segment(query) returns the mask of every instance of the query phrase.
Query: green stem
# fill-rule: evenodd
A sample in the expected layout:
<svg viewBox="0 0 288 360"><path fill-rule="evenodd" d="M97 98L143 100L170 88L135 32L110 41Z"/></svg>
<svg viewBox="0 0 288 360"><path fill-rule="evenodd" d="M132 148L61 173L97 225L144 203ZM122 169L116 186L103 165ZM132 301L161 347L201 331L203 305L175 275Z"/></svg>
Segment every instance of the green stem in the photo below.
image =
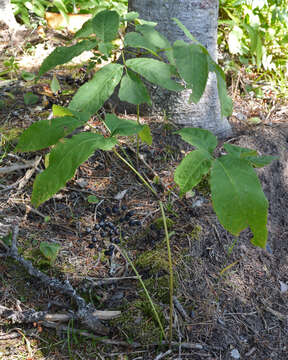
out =
<svg viewBox="0 0 288 360"><path fill-rule="evenodd" d="M139 143L140 141L138 133L137 136L137 143L136 156L137 166L137 170L139 167ZM138 103L137 106L137 122L140 126L140 107Z"/></svg>
<svg viewBox="0 0 288 360"><path fill-rule="evenodd" d="M113 150L116 156L118 157L132 170L140 179L149 189L158 200L159 198L159 197L157 193L151 186L143 177L130 163L119 154L115 148Z"/></svg>
<svg viewBox="0 0 288 360"><path fill-rule="evenodd" d="M153 302L152 298L151 298L147 289L140 275L135 267L133 263L124 249L117 247L128 262L132 268L136 275L145 293L145 295L148 300L150 304L155 317L158 323L162 334L165 339L167 339L165 332L158 313Z"/></svg>
<svg viewBox="0 0 288 360"><path fill-rule="evenodd" d="M163 205L161 201L159 201L159 203L162 215L165 233L167 249L168 254L169 270L169 298L170 304L169 325L169 341L171 347L172 337L173 316L173 268L171 251L167 223Z"/></svg>

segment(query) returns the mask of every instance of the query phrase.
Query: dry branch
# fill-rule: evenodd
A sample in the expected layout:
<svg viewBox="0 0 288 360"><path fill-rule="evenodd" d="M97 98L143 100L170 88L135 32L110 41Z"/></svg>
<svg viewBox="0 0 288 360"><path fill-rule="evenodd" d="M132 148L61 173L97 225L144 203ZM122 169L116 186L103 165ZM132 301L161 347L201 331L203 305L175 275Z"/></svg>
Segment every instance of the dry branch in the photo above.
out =
<svg viewBox="0 0 288 360"><path fill-rule="evenodd" d="M18 254L17 243L17 238L19 230L18 224L12 227L12 240L11 247L7 250L5 255L13 258L16 262L20 263L31 276L35 277L42 282L42 284L55 290L68 297L75 302L78 308L76 312L71 315L74 319L79 321L84 325L97 334L107 334L109 330L100 322L100 318L107 320L119 316L121 312L113 311L112 312L106 311L97 311L92 304L86 304L85 300L80 296L76 292L67 279L63 284L57 279L48 277L47 275L35 268L33 266L31 262L26 260ZM46 316L52 316L45 312L35 312L34 310L22 311L12 311L1 306L0 309L0 316L7 318L17 323L29 322L46 321Z"/></svg>

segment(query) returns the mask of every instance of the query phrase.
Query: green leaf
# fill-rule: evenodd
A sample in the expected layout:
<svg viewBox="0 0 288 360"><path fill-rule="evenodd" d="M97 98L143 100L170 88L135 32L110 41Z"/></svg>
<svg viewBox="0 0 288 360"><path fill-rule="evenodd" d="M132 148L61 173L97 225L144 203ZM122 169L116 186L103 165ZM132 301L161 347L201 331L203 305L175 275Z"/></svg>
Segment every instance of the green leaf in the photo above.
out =
<svg viewBox="0 0 288 360"><path fill-rule="evenodd" d="M137 12L132 12L134 11L130 12L129 12L122 17L121 20L122 21L124 21L131 22L135 20L139 17L139 13Z"/></svg>
<svg viewBox="0 0 288 360"><path fill-rule="evenodd" d="M108 64L98 71L96 73L93 78L93 79L81 86L77 92L72 99L69 105L69 109L79 111L85 111L92 115L98 111L103 105L105 101L109 99L120 80L122 76L123 70L123 66L119 64Z"/></svg>
<svg viewBox="0 0 288 360"><path fill-rule="evenodd" d="M127 136L134 135L138 133L142 130L143 126L139 124L135 121L127 119L123 119L119 118L113 114L107 114L107 115L104 122L111 133L111 136L119 135L122 136Z"/></svg>
<svg viewBox="0 0 288 360"><path fill-rule="evenodd" d="M54 74L51 82L50 87L53 93L57 93L61 88L60 84L55 74Z"/></svg>
<svg viewBox="0 0 288 360"><path fill-rule="evenodd" d="M24 101L25 105L31 105L35 104L39 101L39 97L31 92L27 92L29 93L24 94Z"/></svg>
<svg viewBox="0 0 288 360"><path fill-rule="evenodd" d="M133 58L135 59L130 59L126 61L126 66L132 70L139 74L145 78L149 81L166 89L173 91L180 91L184 89L184 87L175 81L170 78L175 74L175 70L173 66L154 59L148 58Z"/></svg>
<svg viewBox="0 0 288 360"><path fill-rule="evenodd" d="M21 72L21 78L22 76L23 80L27 81L31 81L35 79L35 77L36 77L34 73L31 73L24 71Z"/></svg>
<svg viewBox="0 0 288 360"><path fill-rule="evenodd" d="M122 78L120 87L118 95L121 101L125 101L135 105L138 105L143 103L147 103L151 105L151 100L148 92L144 84L138 75L130 71L128 71L128 73Z"/></svg>
<svg viewBox="0 0 288 360"><path fill-rule="evenodd" d="M141 140L147 144L148 145L152 145L152 141L153 141L150 128L147 124L145 124L142 129L138 134Z"/></svg>
<svg viewBox="0 0 288 360"><path fill-rule="evenodd" d="M217 81L218 94L220 102L221 111L221 115L224 116L229 116L232 114L233 106L232 99L228 96L227 91L225 79L225 75L223 71L218 64L217 64L211 59L209 59L209 63L210 71L212 71L216 73Z"/></svg>
<svg viewBox="0 0 288 360"><path fill-rule="evenodd" d="M198 41L196 39L185 26L186 25L184 25L176 18L172 18L172 19L177 25L184 33L188 39L192 40L194 42L198 43Z"/></svg>
<svg viewBox="0 0 288 360"><path fill-rule="evenodd" d="M98 48L99 51L104 55L108 57L110 56L111 52L111 51L113 47L112 43L106 43L100 42Z"/></svg>
<svg viewBox="0 0 288 360"><path fill-rule="evenodd" d="M88 203L96 204L100 202L99 198L98 198L94 195L89 195L87 198Z"/></svg>
<svg viewBox="0 0 288 360"><path fill-rule="evenodd" d="M251 242L255 245L265 248L267 237L267 226L268 202L262 190L259 180L255 171L245 159L239 159L230 155L226 155L214 161L211 172L211 176L210 180L213 206L221 224L234 235L238 236L241 231L250 226L254 236Z"/></svg>
<svg viewBox="0 0 288 360"><path fill-rule="evenodd" d="M167 38L155 30L154 26L150 26L147 24L143 24L145 25L137 25L136 27L136 31L140 32L143 36L146 41L147 41L159 50L162 49L166 49L165 53L168 59L171 64L175 65L175 60L174 62L172 47L170 43Z"/></svg>
<svg viewBox="0 0 288 360"><path fill-rule="evenodd" d="M208 151L211 155L217 145L217 138L209 131L204 129L196 128L182 128L182 129L176 132L175 133L179 134L183 140L196 147L203 151Z"/></svg>
<svg viewBox="0 0 288 360"><path fill-rule="evenodd" d="M174 181L179 185L180 189L180 196L184 195L187 192L197 185L201 181L202 177L208 173L211 167L211 158L206 151L199 150L195 150L188 154L181 162L176 169L174 176Z"/></svg>
<svg viewBox="0 0 288 360"><path fill-rule="evenodd" d="M208 77L208 66L207 55L202 51L202 47L196 44L188 44L179 40L174 43L173 48L173 54L176 62L176 66L181 76L192 90L191 100L195 103L199 101L203 94L205 89Z"/></svg>
<svg viewBox="0 0 288 360"><path fill-rule="evenodd" d="M46 243L45 241L40 243L40 251L45 258L49 260L50 263L54 263L56 259L58 254L61 247L59 244L47 242Z"/></svg>
<svg viewBox="0 0 288 360"><path fill-rule="evenodd" d="M73 177L78 166L89 158L90 155L93 154L96 149L107 150L111 150L118 141L114 138L105 138L101 135L87 132L89 133L81 133L74 136L70 139L63 139L63 141L58 143L52 150L50 154L48 168L37 176L34 182L31 202L36 207L53 196L58 191L65 186L66 182Z"/></svg>
<svg viewBox="0 0 288 360"><path fill-rule="evenodd" d="M268 156L249 156L245 157L245 160L250 162L252 166L259 168L269 165L272 161L276 160L280 157L276 156L272 156L266 155Z"/></svg>
<svg viewBox="0 0 288 360"><path fill-rule="evenodd" d="M74 38L81 38L89 37L94 32L92 23L92 19L89 19L82 25L81 29L80 29L75 33Z"/></svg>
<svg viewBox="0 0 288 360"><path fill-rule="evenodd" d="M241 158L249 156L257 156L258 154L256 150L245 148L227 143L226 142L223 146L223 147L227 153L234 156L238 158Z"/></svg>
<svg viewBox="0 0 288 360"><path fill-rule="evenodd" d="M84 123L88 121L90 118L90 114L86 112L80 112L76 111L63 107L62 106L53 104L52 109L53 115L54 117L73 116L79 120Z"/></svg>
<svg viewBox="0 0 288 360"><path fill-rule="evenodd" d="M75 129L84 124L79 120L73 117L65 116L64 117L56 118L49 120L41 120L33 124L21 134L19 141L14 151L28 152L29 151L35 151L46 148L50 146L55 144L58 140L64 137L70 133Z"/></svg>
<svg viewBox="0 0 288 360"><path fill-rule="evenodd" d="M59 105L53 104L52 107L53 116L55 117L72 116L74 116L73 115L72 111L67 108L63 107Z"/></svg>
<svg viewBox="0 0 288 360"><path fill-rule="evenodd" d="M131 47L145 49L151 52L153 55L158 56L156 52L157 52L157 48L140 34L136 32L128 32L125 36L124 40L125 46L129 46Z"/></svg>
<svg viewBox="0 0 288 360"><path fill-rule="evenodd" d="M103 41L104 43L109 42L115 39L117 36L119 25L119 14L115 11L114 11L105 10L100 12L92 19L92 23L93 31L99 39Z"/></svg>
<svg viewBox="0 0 288 360"><path fill-rule="evenodd" d="M82 52L90 50L97 46L98 42L90 40L84 40L75 45L68 47L58 47L45 59L41 65L40 70L39 68L38 78L48 71L57 66L57 65L61 65L67 63L75 57L81 54Z"/></svg>

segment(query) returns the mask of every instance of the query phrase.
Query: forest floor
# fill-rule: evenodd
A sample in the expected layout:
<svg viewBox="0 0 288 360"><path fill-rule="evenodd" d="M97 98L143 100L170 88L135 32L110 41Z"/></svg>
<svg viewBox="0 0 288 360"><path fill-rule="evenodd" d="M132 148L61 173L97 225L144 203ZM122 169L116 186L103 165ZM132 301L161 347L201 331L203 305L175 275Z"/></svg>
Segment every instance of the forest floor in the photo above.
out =
<svg viewBox="0 0 288 360"><path fill-rule="evenodd" d="M142 278L153 300L167 333L169 321L169 293L167 251L159 202L139 180L132 171L111 152L97 152L77 170L73 179L54 197L35 210L30 203L33 181L38 171L44 168L45 151L26 154L13 154L13 148L19 134L32 123L49 115L52 104L66 104L77 87L86 81L85 69L58 70L51 72L37 83L23 81L17 73L24 67L19 66L12 78L0 82L2 105L0 111L1 145L1 168L27 162L41 156L41 162L32 169L27 168L7 173L0 178L0 236L3 242L14 224L19 224L18 248L21 255L50 277L69 281L80 295L99 310L122 312L118 318L103 322L108 330L108 334L78 333L81 324L69 322L68 327L46 328L45 323L11 324L5 317L0 319L0 360L31 359L35 360L94 359L221 359L286 360L288 351L288 105L282 100L273 99L273 95L258 99L250 94L233 91L234 111L230 119L235 133L227 142L255 149L261 154L280 156L269 167L257 170L270 205L268 222L269 236L267 250L256 248L250 242L251 234L249 230L243 231L237 240L222 228L213 210L207 181L202 181L191 195L180 198L173 179L174 170L185 154L180 141L172 134L176 128L169 120L156 117L142 117L141 122L149 124L153 137L153 146L140 145L142 160L138 164L138 170L155 187L164 206L169 226L174 275L173 347L161 344L161 333L142 287L120 249L126 250ZM29 275L22 266L4 255L6 249L0 244L0 305L16 311L33 310L68 314L76 305L54 289L43 286L39 280ZM111 244L107 233L101 236L97 226L105 213L111 223L125 232L120 245L109 252ZM44 240L61 246L54 264L50 265L40 252L39 247ZM135 142L122 138L121 142L127 156L136 167ZM15 60L20 61L27 55L26 65L37 67L35 58L25 50L21 53L18 48ZM62 95L52 95L49 84L56 73L62 87ZM29 91L39 96L38 104L26 106L23 101L23 94ZM101 122L95 118L89 124L97 130L104 132ZM1 60L11 58L11 47L1 53ZM126 214L133 210L130 219L140 220L130 224ZM48 39L42 42L43 49L51 44ZM256 117L260 119L258 125L248 120Z"/></svg>

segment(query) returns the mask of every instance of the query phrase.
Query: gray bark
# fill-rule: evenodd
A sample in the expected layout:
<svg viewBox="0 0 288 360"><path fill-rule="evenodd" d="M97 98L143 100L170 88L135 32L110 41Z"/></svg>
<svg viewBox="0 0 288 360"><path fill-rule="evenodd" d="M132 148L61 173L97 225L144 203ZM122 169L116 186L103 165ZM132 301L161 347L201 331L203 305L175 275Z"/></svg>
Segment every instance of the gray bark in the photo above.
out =
<svg viewBox="0 0 288 360"><path fill-rule="evenodd" d="M215 61L217 60L217 25L219 5L218 0L128 0L129 11L137 11L143 19L158 22L156 30L165 35L172 44L176 40L180 39L188 41L183 32L177 27L171 18L175 17L183 23L197 40L201 42L207 49ZM220 137L228 137L231 133L231 128L227 119L221 117L216 78L215 74L210 72L206 89L201 99L197 105L193 104L189 104L188 100L191 90L184 91L180 93L176 93L163 90L157 87L152 87L150 94L151 94L153 105L152 111L155 113L163 113L164 108L169 117L173 122L184 126L205 128L211 131Z"/></svg>
<svg viewBox="0 0 288 360"><path fill-rule="evenodd" d="M0 0L0 22L2 22L6 24L9 28L11 30L15 30L20 26L16 21L13 13L11 4L10 0Z"/></svg>

